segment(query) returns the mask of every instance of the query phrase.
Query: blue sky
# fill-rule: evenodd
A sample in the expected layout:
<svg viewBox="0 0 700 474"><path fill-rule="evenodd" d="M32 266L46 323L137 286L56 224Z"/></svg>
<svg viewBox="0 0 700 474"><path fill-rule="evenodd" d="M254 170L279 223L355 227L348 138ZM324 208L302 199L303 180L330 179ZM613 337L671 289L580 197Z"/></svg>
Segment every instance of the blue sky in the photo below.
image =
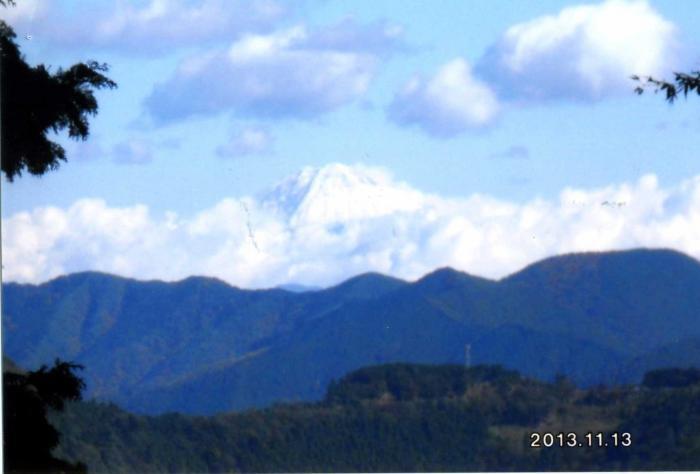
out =
<svg viewBox="0 0 700 474"><path fill-rule="evenodd" d="M698 177L699 173L700 118L695 97L671 106L655 95L634 96L631 73L669 77L672 71L700 68L700 11L687 1L614 1L585 3L557 1L329 1L224 0L73 1L19 0L19 6L0 12L15 29L28 62L65 66L90 58L108 63L119 89L99 92L100 113L91 122L91 139L81 144L58 138L68 151L69 161L41 178L26 176L2 185L4 278L36 282L67 272L92 268L142 278L175 279L194 273L210 274L244 286L267 286L288 281L327 285L360 271L375 270L413 279L441 264L496 278L538 258L561 252L651 246L672 247L698 257L700 247L689 237L700 234ZM520 253L512 250L522 243L506 239L541 206L552 206L553 220L532 225L553 227L549 241ZM345 230L309 249L293 238L303 213L307 226L343 225ZM394 229L411 212L406 234L393 244L373 244L379 217ZM288 209L279 183L289 176L307 185L299 208ZM397 202L380 204L381 214L361 207L416 191L422 202L406 210ZM240 220L227 229L194 231L195 223L218 211L222 220ZM597 207L571 220L564 201L570 192ZM110 237L133 224L133 232L160 235L159 244ZM356 190L368 182L380 193L368 202ZM609 218L614 232L609 238L582 237L600 235L600 222ZM270 231L268 247L244 240ZM159 251L148 266L143 258L167 242L173 253ZM484 211L476 203L499 202L504 211ZM626 195L612 217L609 204ZM447 251L436 251L441 234ZM460 244L473 227L478 234ZM243 219L231 208L246 208ZM431 223L431 208L441 217ZM314 181L338 182L336 187Z"/></svg>

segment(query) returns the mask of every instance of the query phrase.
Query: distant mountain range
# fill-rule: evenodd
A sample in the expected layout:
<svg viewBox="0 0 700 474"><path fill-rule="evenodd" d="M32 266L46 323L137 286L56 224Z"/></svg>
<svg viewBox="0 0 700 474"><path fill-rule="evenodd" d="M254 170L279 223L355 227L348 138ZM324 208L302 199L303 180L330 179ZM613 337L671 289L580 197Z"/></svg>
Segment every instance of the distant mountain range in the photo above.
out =
<svg viewBox="0 0 700 474"><path fill-rule="evenodd" d="M285 400L316 400L322 397L330 381L362 366L394 362L433 363L496 363L545 380L562 373L581 385L637 382L644 371L664 366L700 366L700 262L670 250L636 250L620 252L575 254L545 259L497 282L444 268L411 283L374 273L360 275L334 287L316 291L297 293L278 289L246 291L212 278L191 277L178 282L140 281L92 272L67 275L39 285L3 284L3 341L5 354L23 368L35 368L58 357L83 364L88 396L114 401L128 410L140 413L180 412L202 414L266 405Z"/></svg>

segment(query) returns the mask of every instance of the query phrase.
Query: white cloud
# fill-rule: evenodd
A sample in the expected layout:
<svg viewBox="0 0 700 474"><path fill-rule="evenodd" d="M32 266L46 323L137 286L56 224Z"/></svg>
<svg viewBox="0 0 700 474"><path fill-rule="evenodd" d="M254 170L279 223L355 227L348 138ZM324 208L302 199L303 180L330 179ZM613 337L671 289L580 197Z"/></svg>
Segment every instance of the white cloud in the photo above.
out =
<svg viewBox="0 0 700 474"><path fill-rule="evenodd" d="M98 199L82 199L67 208L45 207L12 215L2 220L3 278L7 281L39 282L70 271L99 270L139 278L179 279L194 274L215 276L243 287L266 287L288 282L315 285L332 284L359 273L372 270L412 279L444 265L479 275L499 278L541 258L569 252L650 247L673 248L700 259L700 175L673 186L661 187L652 174L634 183L623 183L596 189L564 189L557 200L536 200L524 203L510 202L479 194L463 199L449 199L424 193L393 180L385 170L360 166L330 165L319 170L308 168L258 198L228 198L190 217L170 212L154 217L145 206L113 207Z"/></svg>
<svg viewBox="0 0 700 474"><path fill-rule="evenodd" d="M259 127L247 127L234 133L229 142L224 145L217 147L216 152L218 156L225 158L249 155L257 155L269 153L271 150L273 142L273 138L267 130Z"/></svg>
<svg viewBox="0 0 700 474"><path fill-rule="evenodd" d="M233 43L227 50L217 50L192 56L181 63L173 77L155 87L145 104L152 117L161 122L180 119L193 115L227 112L259 117L285 117L310 118L349 103L363 96L375 74L380 61L379 55L363 51L360 44L354 51L344 42L343 47L333 48L333 41L317 45L318 32L309 32L304 26L298 26L264 35L250 34Z"/></svg>
<svg viewBox="0 0 700 474"><path fill-rule="evenodd" d="M394 98L388 110L389 118L401 125L417 125L432 135L446 137L452 136L470 129L481 128L490 124L496 119L499 111L499 105L495 95L487 85L473 76L469 65L464 59L458 58L442 66L433 77L426 80L419 77L412 78Z"/></svg>
<svg viewBox="0 0 700 474"><path fill-rule="evenodd" d="M311 34L309 41L315 48L342 51L365 52L383 56L392 54L397 51L407 49L403 42L403 27L383 20L363 25L358 23L353 17L346 17L336 23L316 31Z"/></svg>
<svg viewBox="0 0 700 474"><path fill-rule="evenodd" d="M5 9L2 14L20 33L31 33L36 40L45 41L48 46L107 49L137 54L169 53L174 48L208 44L214 41L231 40L245 32L267 30L285 16L286 10L283 4L273 0L205 0L194 2L186 0L150 0L143 2L97 2L93 0L75 1L67 4L50 0L22 0L16 3L18 7Z"/></svg>
<svg viewBox="0 0 700 474"><path fill-rule="evenodd" d="M668 75L678 60L677 30L674 24L664 18L645 1L609 0L601 4L566 7L556 15L542 17L510 27L490 49L477 66L478 73L497 87L499 95L507 98L532 100L553 99L597 100L616 93L630 93L633 88L630 78L632 74L663 76Z"/></svg>

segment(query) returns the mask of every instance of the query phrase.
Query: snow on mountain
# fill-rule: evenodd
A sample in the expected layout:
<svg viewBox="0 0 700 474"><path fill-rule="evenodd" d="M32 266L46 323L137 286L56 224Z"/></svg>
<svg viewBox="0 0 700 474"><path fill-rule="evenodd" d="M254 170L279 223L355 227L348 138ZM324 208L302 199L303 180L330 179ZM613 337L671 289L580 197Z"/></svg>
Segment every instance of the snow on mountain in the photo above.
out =
<svg viewBox="0 0 700 474"><path fill-rule="evenodd" d="M291 226L340 223L363 218L371 218L384 216L397 212L411 212L419 210L425 204L425 196L404 184L393 182L388 173L376 168L371 168L360 165L351 166L335 163L318 168L306 167L297 174L284 180L262 198L262 207L275 209L282 212Z"/></svg>
<svg viewBox="0 0 700 474"><path fill-rule="evenodd" d="M65 208L47 206L5 217L2 222L3 278L7 281L38 282L66 273L95 270L143 279L177 280L192 275L213 276L246 288L267 288L289 282L325 287L369 270L414 280L437 267L449 266L476 275L498 278L513 272L534 261L561 253L651 247L672 248L700 258L697 231L700 227L700 176L663 188L652 174L633 183L622 183L595 189L564 189L558 200L535 199L521 204L467 191L462 198L431 195L392 179L389 173L379 168L357 165L332 164L318 168L305 168L258 197L228 197L190 216L171 212L156 216L144 205L117 207L96 199L82 199Z"/></svg>

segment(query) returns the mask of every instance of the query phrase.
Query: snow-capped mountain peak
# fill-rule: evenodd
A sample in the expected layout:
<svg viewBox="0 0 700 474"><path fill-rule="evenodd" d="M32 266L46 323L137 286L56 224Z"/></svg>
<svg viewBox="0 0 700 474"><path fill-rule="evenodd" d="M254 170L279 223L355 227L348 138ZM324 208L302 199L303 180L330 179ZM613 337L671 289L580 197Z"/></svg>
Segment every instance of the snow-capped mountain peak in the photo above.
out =
<svg viewBox="0 0 700 474"><path fill-rule="evenodd" d="M361 165L349 165L334 163L318 168L306 167L297 174L286 179L276 186L264 197L263 202L266 207L273 207L285 214L292 224L311 223L332 223L364 218L378 217L399 211L415 211L421 207L423 199L422 194L403 184L394 182L388 173L378 168Z"/></svg>

